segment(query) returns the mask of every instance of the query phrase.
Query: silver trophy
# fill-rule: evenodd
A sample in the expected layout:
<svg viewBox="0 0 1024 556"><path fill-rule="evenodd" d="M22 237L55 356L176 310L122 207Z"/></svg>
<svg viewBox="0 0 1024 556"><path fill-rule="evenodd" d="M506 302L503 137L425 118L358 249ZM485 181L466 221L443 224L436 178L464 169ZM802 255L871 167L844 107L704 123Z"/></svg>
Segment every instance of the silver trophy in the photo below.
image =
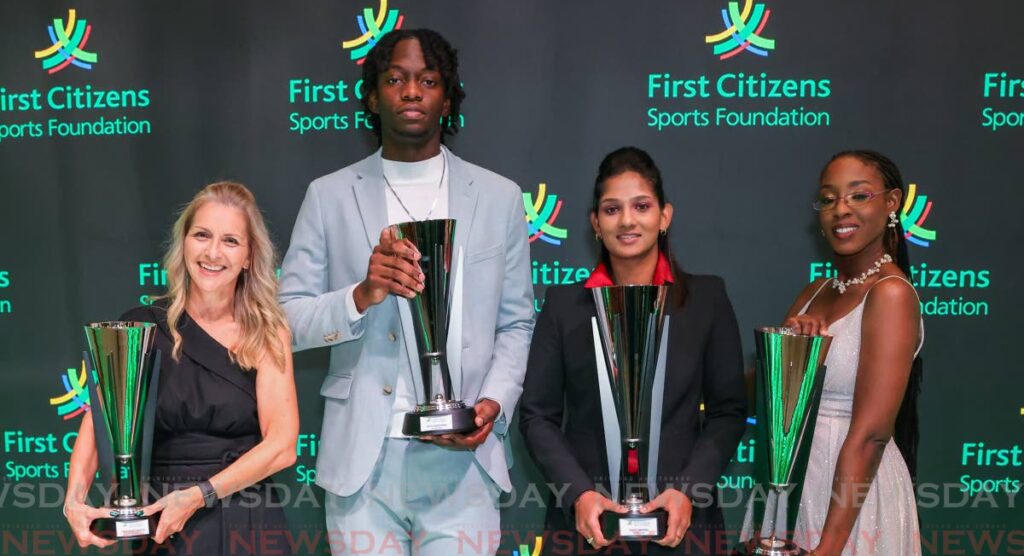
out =
<svg viewBox="0 0 1024 556"><path fill-rule="evenodd" d="M665 355L668 320L663 311L669 288L665 286L614 286L592 289L598 316L593 323L604 432L612 498L627 508L627 513L605 512L602 516L602 528L606 537L627 540L660 539L667 533L667 512L660 509L644 514L639 509L655 496L665 372Z"/></svg>
<svg viewBox="0 0 1024 556"><path fill-rule="evenodd" d="M419 358L424 400L413 411L406 414L403 424L403 434L410 436L438 435L469 432L476 429L474 408L454 398L451 374L446 350L452 301L452 259L456 221L452 219L438 219L402 223L395 226L398 239L407 239L415 245L421 256L418 262L425 276L424 290L409 301Z"/></svg>
<svg viewBox="0 0 1024 556"><path fill-rule="evenodd" d="M765 442L767 459L769 491L760 533L740 547L737 552L762 556L786 556L807 555L807 551L792 541L779 536L787 531L788 497L797 482L793 477L798 462L806 458L811 442L803 442L812 433L826 369L824 364L832 339L828 336L811 336L795 334L790 328L767 327L755 329L758 395L757 404L758 423L760 430L759 442Z"/></svg>
<svg viewBox="0 0 1024 556"><path fill-rule="evenodd" d="M86 356L92 369L91 394L92 404L91 411L96 438L97 453L102 475L111 486L106 504L111 510L111 517L92 522L96 532L111 532L117 540L149 537L155 530L154 516L143 516L141 511L148 501L144 498L149 471L149 461L158 381L160 352L152 350L156 331L156 324L144 322L117 321L92 323L84 327L88 345Z"/></svg>

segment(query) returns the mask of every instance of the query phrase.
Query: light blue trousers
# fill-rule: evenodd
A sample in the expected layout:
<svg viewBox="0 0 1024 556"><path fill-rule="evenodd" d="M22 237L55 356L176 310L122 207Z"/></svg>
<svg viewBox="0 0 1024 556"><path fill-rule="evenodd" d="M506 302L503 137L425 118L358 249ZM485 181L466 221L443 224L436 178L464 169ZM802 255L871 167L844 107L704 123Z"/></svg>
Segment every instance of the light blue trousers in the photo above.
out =
<svg viewBox="0 0 1024 556"><path fill-rule="evenodd" d="M344 497L326 493L326 518L330 548L333 556L380 555L409 556L493 556L501 541L500 517L497 505L499 489L468 451L450 450L416 440L386 438L374 471L365 485L353 495Z"/></svg>

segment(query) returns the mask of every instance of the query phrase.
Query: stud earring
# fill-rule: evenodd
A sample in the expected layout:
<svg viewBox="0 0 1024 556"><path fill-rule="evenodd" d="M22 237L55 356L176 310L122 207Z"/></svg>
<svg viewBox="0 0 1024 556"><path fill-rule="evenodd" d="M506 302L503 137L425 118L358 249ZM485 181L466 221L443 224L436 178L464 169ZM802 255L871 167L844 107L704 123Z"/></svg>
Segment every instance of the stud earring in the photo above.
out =
<svg viewBox="0 0 1024 556"><path fill-rule="evenodd" d="M663 236L667 236L667 229L661 229L660 231L660 235Z"/></svg>

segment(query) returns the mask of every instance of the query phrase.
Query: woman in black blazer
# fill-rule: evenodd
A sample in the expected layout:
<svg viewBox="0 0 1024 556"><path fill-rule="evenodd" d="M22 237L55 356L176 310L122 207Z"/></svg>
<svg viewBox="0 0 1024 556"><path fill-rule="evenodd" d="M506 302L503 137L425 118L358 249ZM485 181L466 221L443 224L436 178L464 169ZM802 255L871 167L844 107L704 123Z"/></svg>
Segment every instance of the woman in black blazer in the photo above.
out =
<svg viewBox="0 0 1024 556"><path fill-rule="evenodd" d="M742 372L742 351L734 314L720 277L684 274L674 262L668 248L667 235L673 207L665 201L660 173L647 152L629 146L608 154L601 164L595 186L591 222L601 248L601 262L585 285L550 287L534 332L520 407L520 429L535 462L559 495L548 506L546 524L550 534L544 546L547 554L595 553L602 549L619 554L712 554L727 551L723 520L715 486L743 434L747 407ZM643 511L663 508L669 512L668 534L655 544L624 543L602 537L598 518L603 511L622 511L622 507L598 492L608 492L609 482L591 320L596 312L590 288L619 284L671 285L666 311L670 317L658 477L660 493Z"/></svg>

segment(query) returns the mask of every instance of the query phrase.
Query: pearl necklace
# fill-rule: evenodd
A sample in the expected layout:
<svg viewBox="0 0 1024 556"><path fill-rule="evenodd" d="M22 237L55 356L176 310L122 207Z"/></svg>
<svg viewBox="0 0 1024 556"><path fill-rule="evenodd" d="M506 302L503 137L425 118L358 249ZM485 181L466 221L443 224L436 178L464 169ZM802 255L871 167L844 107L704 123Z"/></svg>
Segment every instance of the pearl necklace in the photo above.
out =
<svg viewBox="0 0 1024 556"><path fill-rule="evenodd" d="M882 265L888 263L892 262L892 257L886 254L875 262L872 267L867 270L859 276L845 281L839 281L837 277L832 279L832 287L837 289L841 295L851 286L857 284L863 284L868 277L879 272Z"/></svg>

